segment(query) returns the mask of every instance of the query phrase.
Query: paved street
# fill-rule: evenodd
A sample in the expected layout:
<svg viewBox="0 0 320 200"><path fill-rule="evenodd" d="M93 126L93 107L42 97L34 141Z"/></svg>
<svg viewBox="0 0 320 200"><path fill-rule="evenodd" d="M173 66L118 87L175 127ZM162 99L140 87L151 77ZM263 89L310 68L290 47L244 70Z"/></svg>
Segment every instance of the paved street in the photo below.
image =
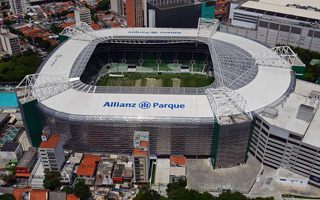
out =
<svg viewBox="0 0 320 200"><path fill-rule="evenodd" d="M195 160L191 159L187 161L187 172L188 188L197 190L201 191L220 192L227 189L239 191L246 193L249 191L254 182L255 178L259 172L261 165L254 157L250 156L247 163L243 165L236 167L225 169L219 169L213 170L210 164L208 159L201 159Z"/></svg>

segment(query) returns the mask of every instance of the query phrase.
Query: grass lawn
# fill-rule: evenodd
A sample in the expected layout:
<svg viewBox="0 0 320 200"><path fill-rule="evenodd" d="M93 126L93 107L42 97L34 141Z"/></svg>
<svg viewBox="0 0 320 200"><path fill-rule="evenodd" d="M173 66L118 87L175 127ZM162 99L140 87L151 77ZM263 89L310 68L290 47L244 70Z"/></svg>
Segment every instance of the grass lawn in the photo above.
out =
<svg viewBox="0 0 320 200"><path fill-rule="evenodd" d="M151 79L161 80L162 84L162 87L172 87L173 85L173 80L171 79L177 78L175 79L180 79L180 87L201 87L206 86L212 83L213 82L213 78L205 75L197 74L184 73L170 74L144 73L129 72L125 73L124 72L124 77L111 77L107 76L103 77L98 81L97 85L100 86L135 86L136 82L136 81L140 80L141 82L141 87L146 87L147 83Z"/></svg>

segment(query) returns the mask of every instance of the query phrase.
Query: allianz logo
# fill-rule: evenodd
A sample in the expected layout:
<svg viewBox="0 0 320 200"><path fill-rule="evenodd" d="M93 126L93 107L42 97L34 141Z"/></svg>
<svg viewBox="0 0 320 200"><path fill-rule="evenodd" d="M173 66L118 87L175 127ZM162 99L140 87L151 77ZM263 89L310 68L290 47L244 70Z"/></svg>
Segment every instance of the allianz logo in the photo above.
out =
<svg viewBox="0 0 320 200"><path fill-rule="evenodd" d="M106 101L103 106L103 107L120 108L134 108L147 109L151 108L160 109L172 109L170 110L179 109L183 109L185 108L185 104L181 104L163 103L155 102L143 101L139 103L127 102L118 102Z"/></svg>

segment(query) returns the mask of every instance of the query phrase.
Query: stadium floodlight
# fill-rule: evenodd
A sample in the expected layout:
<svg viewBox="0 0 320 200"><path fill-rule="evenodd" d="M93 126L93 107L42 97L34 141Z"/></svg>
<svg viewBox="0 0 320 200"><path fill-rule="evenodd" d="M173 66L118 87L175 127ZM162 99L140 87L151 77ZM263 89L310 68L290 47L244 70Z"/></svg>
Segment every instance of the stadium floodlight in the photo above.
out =
<svg viewBox="0 0 320 200"><path fill-rule="evenodd" d="M215 19L205 18L199 18L198 23L198 37L201 37L212 38L213 36L216 32L219 26L219 20Z"/></svg>
<svg viewBox="0 0 320 200"><path fill-rule="evenodd" d="M67 78L63 78L59 76L42 74L30 74L25 77L19 84L16 88L17 93L19 100L23 103L31 100L36 99L39 101L42 101L58 94L72 87Z"/></svg>
<svg viewBox="0 0 320 200"><path fill-rule="evenodd" d="M247 101L237 92L227 87L222 87L218 88L207 88L205 92L210 103L212 109L215 115L217 121L219 121L220 117L234 115L239 114L243 114L247 115L251 120L253 118L252 117L250 113L245 111L249 109L247 109Z"/></svg>
<svg viewBox="0 0 320 200"><path fill-rule="evenodd" d="M282 68L289 69L294 65L300 65L298 66L304 65L302 62L289 46L279 46L277 47L271 48L271 51L266 51L256 52L258 53L255 57L257 64L266 66Z"/></svg>
<svg viewBox="0 0 320 200"><path fill-rule="evenodd" d="M285 60L291 65L289 66L298 65L304 65L304 64L299 58L295 52L288 46L278 46L271 49L274 52L284 60Z"/></svg>
<svg viewBox="0 0 320 200"><path fill-rule="evenodd" d="M87 24L83 22L78 23L80 24L76 24L65 28L60 34L63 35L70 37L71 39L88 41L92 41L99 40L100 38L96 32Z"/></svg>

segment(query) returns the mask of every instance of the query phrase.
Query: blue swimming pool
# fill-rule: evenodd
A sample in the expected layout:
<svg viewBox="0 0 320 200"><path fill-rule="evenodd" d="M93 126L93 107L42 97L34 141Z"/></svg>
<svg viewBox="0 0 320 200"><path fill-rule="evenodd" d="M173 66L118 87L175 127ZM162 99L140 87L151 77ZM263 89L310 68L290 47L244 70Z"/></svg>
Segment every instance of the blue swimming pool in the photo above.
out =
<svg viewBox="0 0 320 200"><path fill-rule="evenodd" d="M0 108L13 108L18 107L18 104L16 94L13 92L0 92Z"/></svg>

